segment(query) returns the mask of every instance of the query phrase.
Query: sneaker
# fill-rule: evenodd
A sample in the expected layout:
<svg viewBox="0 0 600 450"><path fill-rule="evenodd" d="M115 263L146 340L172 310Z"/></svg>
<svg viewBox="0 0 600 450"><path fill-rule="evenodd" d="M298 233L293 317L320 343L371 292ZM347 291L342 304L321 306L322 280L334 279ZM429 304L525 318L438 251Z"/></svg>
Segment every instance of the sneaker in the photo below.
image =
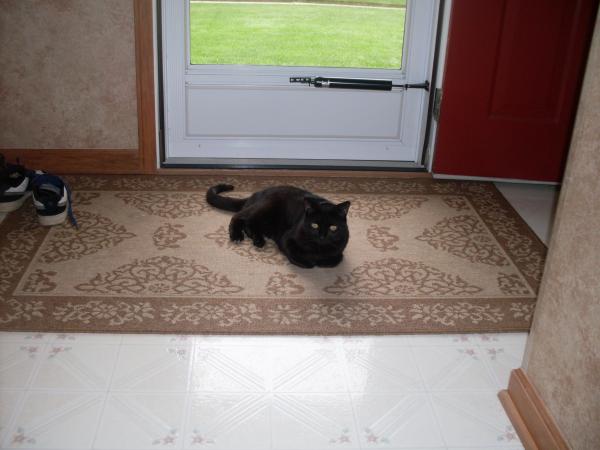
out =
<svg viewBox="0 0 600 450"><path fill-rule="evenodd" d="M14 211L21 207L31 193L31 182L33 173L20 164L14 164L6 163L4 156L0 154L0 212L5 213Z"/></svg>
<svg viewBox="0 0 600 450"><path fill-rule="evenodd" d="M60 224L64 222L67 216L69 216L73 224L77 226L72 210L71 197L71 193L69 187L60 177L45 173L39 173L34 175L32 182L33 199L33 203L37 213L40 224L44 226L51 226Z"/></svg>

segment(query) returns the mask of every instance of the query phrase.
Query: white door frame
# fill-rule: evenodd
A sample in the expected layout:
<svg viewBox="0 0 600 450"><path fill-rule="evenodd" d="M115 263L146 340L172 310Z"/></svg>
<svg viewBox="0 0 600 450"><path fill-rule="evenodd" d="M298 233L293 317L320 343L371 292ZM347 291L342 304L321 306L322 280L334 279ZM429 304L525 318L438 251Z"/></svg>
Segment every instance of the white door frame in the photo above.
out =
<svg viewBox="0 0 600 450"><path fill-rule="evenodd" d="M367 94L401 97L403 119L397 136L391 138L353 137L347 139L336 137L276 136L245 136L195 135L186 119L190 93L196 91L215 92L225 88L229 90L288 91L313 95L319 91L319 95L341 95L339 90L319 89L289 84L289 74L298 75L377 78L392 79L394 83L420 82L430 78L439 0L408 0L405 30L420 30L420 35L405 34L402 70L320 68L312 67L229 66L190 65L187 25L184 34L178 18L185 17L185 23L189 24L189 2L171 0L161 2L162 12L162 36L165 149L164 167L173 167L177 165L259 167L277 166L394 167L420 167L429 97L423 91L411 90L404 92L377 92ZM364 153L365 144L374 141L403 155L395 160L369 159L358 157L341 160L321 157L324 151L342 147L351 154ZM246 151L258 148L263 152L259 157L245 158ZM307 147L318 148L307 158ZM274 152L283 157L275 158L271 156ZM287 150L280 151L284 144ZM252 84L247 84L250 76Z"/></svg>

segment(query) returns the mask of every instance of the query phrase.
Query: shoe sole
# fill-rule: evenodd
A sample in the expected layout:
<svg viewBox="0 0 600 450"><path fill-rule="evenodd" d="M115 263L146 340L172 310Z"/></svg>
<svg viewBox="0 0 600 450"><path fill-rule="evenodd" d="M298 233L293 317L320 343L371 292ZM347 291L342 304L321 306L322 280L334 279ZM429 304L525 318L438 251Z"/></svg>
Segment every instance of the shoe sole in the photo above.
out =
<svg viewBox="0 0 600 450"><path fill-rule="evenodd" d="M9 202L1 202L0 205L0 213L8 213L16 210L20 208L31 194L32 193L28 192L23 195L23 196L16 200Z"/></svg>
<svg viewBox="0 0 600 450"><path fill-rule="evenodd" d="M50 216L44 216L38 215L39 223L43 226L52 226L62 224L65 220L67 216L67 210L65 209L66 210L61 213L56 215Z"/></svg>

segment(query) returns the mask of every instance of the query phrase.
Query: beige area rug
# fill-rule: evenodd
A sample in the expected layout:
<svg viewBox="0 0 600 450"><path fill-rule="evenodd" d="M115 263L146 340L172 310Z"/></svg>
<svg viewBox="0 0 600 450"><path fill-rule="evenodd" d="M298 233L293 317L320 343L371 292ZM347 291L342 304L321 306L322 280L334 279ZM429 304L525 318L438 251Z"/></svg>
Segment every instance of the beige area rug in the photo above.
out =
<svg viewBox="0 0 600 450"><path fill-rule="evenodd" d="M544 262L545 248L492 184L430 180L286 178L284 182L309 189L334 201L351 200L349 223L351 237L342 264L332 269L303 269L290 265L271 242L263 249L254 248L248 240L238 245L228 241L227 228L231 214L208 207L203 197L207 187L222 181L236 185L236 196L281 183L283 178L174 176L67 176L73 189L75 210L81 229L67 224L49 229L39 226L30 203L8 216L0 226L0 330L49 331L200 333L367 334L477 332L528 330Z"/></svg>

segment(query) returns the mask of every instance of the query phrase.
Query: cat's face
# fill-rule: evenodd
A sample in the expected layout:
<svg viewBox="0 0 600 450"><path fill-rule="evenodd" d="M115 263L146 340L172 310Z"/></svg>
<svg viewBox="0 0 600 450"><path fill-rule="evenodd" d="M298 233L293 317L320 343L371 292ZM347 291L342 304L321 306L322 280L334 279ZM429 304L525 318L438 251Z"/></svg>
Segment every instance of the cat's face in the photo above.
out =
<svg viewBox="0 0 600 450"><path fill-rule="evenodd" d="M339 247L343 248L347 244L349 233L346 218L350 206L350 202L344 202L337 205L325 202L320 203L313 199L307 198L305 201L305 215L302 225L303 235L304 239L312 241L321 247Z"/></svg>

